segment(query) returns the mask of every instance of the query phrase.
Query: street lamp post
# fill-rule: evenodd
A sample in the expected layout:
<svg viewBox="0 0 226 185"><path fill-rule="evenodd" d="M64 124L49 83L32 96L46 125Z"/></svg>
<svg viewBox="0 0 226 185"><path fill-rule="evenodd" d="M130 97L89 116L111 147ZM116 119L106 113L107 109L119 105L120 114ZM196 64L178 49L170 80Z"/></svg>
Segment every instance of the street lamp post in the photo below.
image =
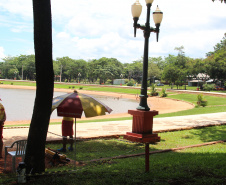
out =
<svg viewBox="0 0 226 185"><path fill-rule="evenodd" d="M156 28L150 27L150 12L152 4L154 0L146 0L147 9L147 13L146 22L145 26L141 26L141 25L137 23L142 10L142 7L138 0L136 0L136 1L132 6L132 13L134 22L133 27L134 25L134 37L136 37L136 29L140 29L143 30L144 34L144 39L145 37L144 43L144 47L143 66L142 85L141 88L140 102L139 107L138 105L137 110L149 111L151 109L148 107L147 100L147 85L148 65L148 56L149 40L150 34L151 32L155 32L157 41L158 42L159 31L160 24L162 20L163 16L163 14L157 6L157 9L153 13L153 17L155 24Z"/></svg>
<svg viewBox="0 0 226 185"><path fill-rule="evenodd" d="M155 31L157 38L158 43L158 37L160 24L162 20L163 14L159 9L158 6L155 12L153 12L153 17L156 27L157 28L150 27L150 11L152 4L154 0L146 0L147 10L147 15L146 22L145 26L141 26L141 25L137 23L142 10L142 7L138 0L132 5L132 13L134 21L134 36L136 37L136 28L143 30L145 39L144 44L143 70L142 82L140 99L140 103L136 110L128 110L129 114L133 115L132 132L127 132L124 138L129 140L135 142L145 143L145 171L149 173L149 144L159 142L160 138L157 134L153 133L153 116L158 115L158 111L154 110L150 111L147 102L147 85L148 63L148 49L150 33Z"/></svg>

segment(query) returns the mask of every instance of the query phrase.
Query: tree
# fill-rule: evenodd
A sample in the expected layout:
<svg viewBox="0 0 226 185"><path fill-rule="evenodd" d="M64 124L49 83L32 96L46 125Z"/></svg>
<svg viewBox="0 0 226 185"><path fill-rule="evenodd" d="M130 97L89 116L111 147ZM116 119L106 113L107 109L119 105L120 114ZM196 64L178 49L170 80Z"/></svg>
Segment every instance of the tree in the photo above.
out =
<svg viewBox="0 0 226 185"><path fill-rule="evenodd" d="M167 81L172 84L173 83L174 83L178 80L180 71L175 65L167 65L164 69L163 71L162 78L163 79Z"/></svg>
<svg viewBox="0 0 226 185"><path fill-rule="evenodd" d="M159 58L149 58L148 76L150 80L150 82L153 82L154 79L160 79L161 77L161 71L159 67L158 66L158 62Z"/></svg>
<svg viewBox="0 0 226 185"><path fill-rule="evenodd" d="M222 2L221 3L224 1L225 5L226 4L226 0L220 0L218 0ZM211 0L214 2L216 0Z"/></svg>
<svg viewBox="0 0 226 185"><path fill-rule="evenodd" d="M113 81L114 78L119 78L121 73L123 72L123 65L118 60L114 58L109 58L103 57L97 60L95 59L93 60L88 62L88 75L87 75L90 81L95 81L98 79L100 80L100 84L103 83L104 83L109 79Z"/></svg>
<svg viewBox="0 0 226 185"><path fill-rule="evenodd" d="M143 65L143 60L141 59L142 60L133 61L132 63L124 64L125 72L125 77L129 78L130 80L131 78L135 80L139 83L140 83L142 79Z"/></svg>
<svg viewBox="0 0 226 185"><path fill-rule="evenodd" d="M52 54L52 34L51 13L51 9L50 0L33 0L34 31L35 60L36 74L36 84L37 88L36 91L36 95L33 113L29 131L28 138L25 160L27 173L39 173L45 171L45 145L51 111L54 83L53 69Z"/></svg>
<svg viewBox="0 0 226 185"><path fill-rule="evenodd" d="M221 43L217 43L214 48L214 52L210 52L207 54L207 58L205 59L206 65L206 70L210 78L221 81L225 81L226 79L226 34L225 32L223 39L219 42Z"/></svg>
<svg viewBox="0 0 226 185"><path fill-rule="evenodd" d="M27 55L19 66L19 70L21 73L21 77L23 72L23 79L30 80L35 80L36 76L35 65L35 56L33 55Z"/></svg>

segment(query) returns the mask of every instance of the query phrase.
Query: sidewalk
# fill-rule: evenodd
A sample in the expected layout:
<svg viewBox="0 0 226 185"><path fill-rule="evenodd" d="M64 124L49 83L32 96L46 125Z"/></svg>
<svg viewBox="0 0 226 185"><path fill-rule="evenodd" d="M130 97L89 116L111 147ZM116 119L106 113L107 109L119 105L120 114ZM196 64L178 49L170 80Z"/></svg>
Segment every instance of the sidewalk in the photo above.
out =
<svg viewBox="0 0 226 185"><path fill-rule="evenodd" d="M171 130L176 129L180 129L199 126L212 125L219 125L226 122L226 111L221 113L203 114L198 115L180 116L176 117L154 118L153 131ZM101 122L79 123L76 124L76 138L86 138L102 136L121 135L125 134L132 131L132 120L127 120L123 121L117 121ZM22 139L26 139L30 128L20 128L4 128L3 133L4 138L3 139L4 145L10 145L13 141ZM47 136L47 140L61 140L61 124L57 125L49 125L49 131Z"/></svg>

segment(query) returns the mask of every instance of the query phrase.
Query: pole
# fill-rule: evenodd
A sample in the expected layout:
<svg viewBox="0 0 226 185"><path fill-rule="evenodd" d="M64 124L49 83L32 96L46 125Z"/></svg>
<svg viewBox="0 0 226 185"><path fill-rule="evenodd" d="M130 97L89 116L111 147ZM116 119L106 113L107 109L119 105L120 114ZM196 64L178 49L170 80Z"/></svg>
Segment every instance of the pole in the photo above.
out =
<svg viewBox="0 0 226 185"><path fill-rule="evenodd" d="M145 143L145 172L149 172L149 143Z"/></svg>
<svg viewBox="0 0 226 185"><path fill-rule="evenodd" d="M74 139L74 145L75 149L74 147L75 152L74 163L75 169L76 167L76 117L75 120L75 126L74 133L75 131L74 136L75 134Z"/></svg>
<svg viewBox="0 0 226 185"><path fill-rule="evenodd" d="M145 27L144 32L144 39L145 37L144 46L144 50L143 63L143 67L142 84L141 89L140 102L139 107L138 105L137 110L149 111L151 109L148 107L147 100L147 85L148 67L148 50L149 46L150 28L150 12L151 4L147 4L147 15Z"/></svg>

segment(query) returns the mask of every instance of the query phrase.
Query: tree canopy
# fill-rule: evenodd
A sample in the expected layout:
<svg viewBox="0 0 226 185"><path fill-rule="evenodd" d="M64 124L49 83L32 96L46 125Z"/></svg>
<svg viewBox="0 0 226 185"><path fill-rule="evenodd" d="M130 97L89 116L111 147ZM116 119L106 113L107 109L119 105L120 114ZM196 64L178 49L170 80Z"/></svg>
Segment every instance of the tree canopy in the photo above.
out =
<svg viewBox="0 0 226 185"><path fill-rule="evenodd" d="M198 73L205 73L215 80L226 81L225 72L225 67L226 37L225 33L223 39L213 47L213 51L206 53L206 58L193 58L186 56L183 46L175 47L178 52L177 56L169 54L167 57L149 57L149 61L148 78L152 84L154 80L162 80L169 83L180 84L185 82L191 78L197 78ZM81 81L84 83L98 83L100 84L105 83L112 84L114 79L119 79L123 77L124 79L133 80L140 84L142 77L143 59L136 60L129 63L122 63L115 58L109 58L103 57L99 59L88 60L88 61L81 59L73 59L67 56L59 57L53 60L53 65L55 81L70 82L76 82ZM21 55L14 57L7 57L2 60L5 62L0 62L0 71L1 78L10 79L36 80L35 61L35 55Z"/></svg>
<svg viewBox="0 0 226 185"><path fill-rule="evenodd" d="M224 2L226 5L226 0L218 0L222 2L220 3ZM217 0L212 0L213 2Z"/></svg>

